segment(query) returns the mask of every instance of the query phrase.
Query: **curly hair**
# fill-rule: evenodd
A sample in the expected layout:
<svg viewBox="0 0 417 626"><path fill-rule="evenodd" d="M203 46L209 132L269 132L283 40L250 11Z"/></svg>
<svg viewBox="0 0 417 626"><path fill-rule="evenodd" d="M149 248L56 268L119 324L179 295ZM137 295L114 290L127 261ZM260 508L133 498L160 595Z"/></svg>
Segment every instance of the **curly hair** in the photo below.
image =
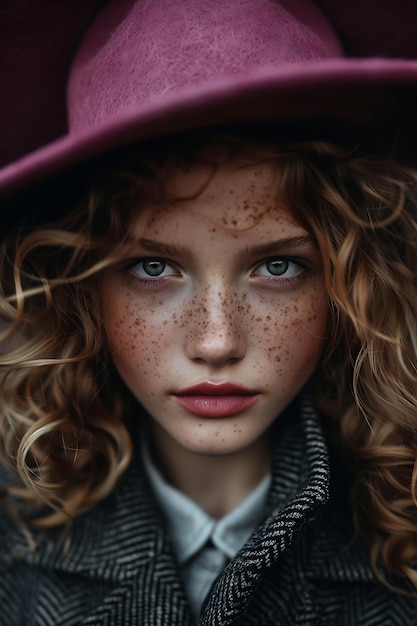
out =
<svg viewBox="0 0 417 626"><path fill-rule="evenodd" d="M380 560L392 573L406 577L417 586L417 321L417 274L415 260L417 256L417 167L394 159L367 153L358 149L349 152L328 144L299 146L289 157L285 166L288 198L298 217L315 236L322 254L325 281L332 312L331 341L321 367L324 373L316 393L316 404L336 421L342 451L354 475L351 504L358 533L370 544L373 569L379 577L378 564Z"/></svg>
<svg viewBox="0 0 417 626"><path fill-rule="evenodd" d="M244 154L275 161L280 169L280 187L296 217L315 237L320 250L331 315L330 336L314 391L316 404L335 426L341 451L353 474L351 505L357 530L369 543L376 575L380 560L390 572L407 578L417 588L417 296L417 166L397 155L392 157L359 145L351 148L315 141L281 144L238 137L221 138L216 143L224 148L221 159L234 159ZM85 201L73 212L47 227L42 226L9 238L2 246L0 314L8 323L0 345L0 434L0 456L17 480L8 489L30 511L31 523L43 527L56 526L87 510L110 494L129 464L132 452L128 421L130 397L113 368L108 355L101 308L100 285L103 270L118 261L132 207L161 193L167 168L204 158L205 139L198 139L180 153L166 155L164 150L129 156L124 163L101 176Z"/></svg>
<svg viewBox="0 0 417 626"><path fill-rule="evenodd" d="M0 450L4 463L19 479L8 491L28 506L23 507L36 526L51 527L82 513L107 496L127 467L131 456L131 442L123 415L126 409L116 377L112 378L109 389L111 367L104 348L105 341L98 286L99 273L117 258L117 237L122 241L123 207L103 211L97 195L92 191L86 204L82 204L75 212L50 226L23 233L4 243L1 259L1 315L8 323L4 332L0 360L2 371L0 393L2 406Z"/></svg>

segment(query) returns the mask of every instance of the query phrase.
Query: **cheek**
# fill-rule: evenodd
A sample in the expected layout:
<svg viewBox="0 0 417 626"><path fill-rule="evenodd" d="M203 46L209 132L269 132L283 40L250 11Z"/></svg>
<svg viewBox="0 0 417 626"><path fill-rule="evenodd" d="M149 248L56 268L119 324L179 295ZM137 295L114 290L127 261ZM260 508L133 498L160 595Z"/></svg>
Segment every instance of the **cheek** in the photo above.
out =
<svg viewBox="0 0 417 626"><path fill-rule="evenodd" d="M320 289L312 293L303 293L287 300L286 304L280 303L274 308L268 307L270 313L253 316L254 342L262 350L263 358L258 364L259 374L263 368L266 371L271 369L280 377L293 374L297 375L306 373L310 375L315 368L322 353L327 333L328 308L326 297Z"/></svg>
<svg viewBox="0 0 417 626"><path fill-rule="evenodd" d="M160 375L158 371L163 363L163 355L169 344L169 337L173 335L174 320L168 325L168 318L157 313L162 309L155 303L148 302L148 307L141 306L137 299L128 292L121 294L114 293L105 299L104 320L110 353L116 368L127 383L131 381L137 383L137 377L143 380L148 379L151 372L154 377Z"/></svg>

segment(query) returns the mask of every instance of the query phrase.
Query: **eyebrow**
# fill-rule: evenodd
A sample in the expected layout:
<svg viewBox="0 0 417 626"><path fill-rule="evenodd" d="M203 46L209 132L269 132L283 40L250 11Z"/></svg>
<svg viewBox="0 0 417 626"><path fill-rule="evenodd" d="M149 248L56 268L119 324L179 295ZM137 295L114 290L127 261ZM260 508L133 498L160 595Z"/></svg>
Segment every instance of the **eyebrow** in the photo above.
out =
<svg viewBox="0 0 417 626"><path fill-rule="evenodd" d="M283 254L291 254L292 252L299 251L310 248L317 248L317 244L313 236L307 235L305 236L299 236L280 239L267 242L253 246L247 246L242 250L241 255L247 257L256 256L263 256ZM139 246L149 252L160 255L177 256L187 256L189 252L186 247L153 240L144 238L140 238L138 242Z"/></svg>
<svg viewBox="0 0 417 626"><path fill-rule="evenodd" d="M140 238L137 244L146 251L162 255L175 256L187 256L188 252L184 246L179 246L175 245L144 238Z"/></svg>
<svg viewBox="0 0 417 626"><path fill-rule="evenodd" d="M247 246L243 251L244 256L265 256L281 254L290 254L294 252L298 252L312 248L317 249L317 243L313 236L308 235L304 236L301 236L285 238L259 244L252 246Z"/></svg>

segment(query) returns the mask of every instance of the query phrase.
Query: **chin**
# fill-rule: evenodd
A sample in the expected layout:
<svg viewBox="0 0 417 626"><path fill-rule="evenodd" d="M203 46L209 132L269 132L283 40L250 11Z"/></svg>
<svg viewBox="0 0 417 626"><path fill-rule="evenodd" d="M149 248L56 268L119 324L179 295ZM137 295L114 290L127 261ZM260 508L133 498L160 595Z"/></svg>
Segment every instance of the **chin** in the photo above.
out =
<svg viewBox="0 0 417 626"><path fill-rule="evenodd" d="M241 434L237 435L236 433L230 434L224 433L220 429L211 434L200 434L196 437L191 438L186 442L179 442L183 447L187 448L190 452L204 456L223 456L237 454L247 449L251 444L255 442L255 439L248 438Z"/></svg>

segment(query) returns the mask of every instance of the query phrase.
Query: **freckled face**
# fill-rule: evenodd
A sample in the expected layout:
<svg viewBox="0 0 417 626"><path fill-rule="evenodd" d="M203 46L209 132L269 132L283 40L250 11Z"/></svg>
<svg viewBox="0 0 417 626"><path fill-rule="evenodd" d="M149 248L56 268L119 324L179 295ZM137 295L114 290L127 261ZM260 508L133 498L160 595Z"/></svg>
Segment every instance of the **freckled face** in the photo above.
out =
<svg viewBox="0 0 417 626"><path fill-rule="evenodd" d="M327 300L321 273L320 255L314 241L288 210L276 201L277 171L271 164L243 168L233 165L222 166L202 193L192 199L145 207L131 226L132 243L126 250L125 262L107 271L104 283L105 322L111 355L118 371L132 393L148 412L156 428L167 439L195 454L234 454L267 439L268 428L310 378L322 354L327 322ZM188 197L195 193L208 178L209 170L202 167L174 175L167 183L172 197ZM220 400L212 386L223 384Z"/></svg>

